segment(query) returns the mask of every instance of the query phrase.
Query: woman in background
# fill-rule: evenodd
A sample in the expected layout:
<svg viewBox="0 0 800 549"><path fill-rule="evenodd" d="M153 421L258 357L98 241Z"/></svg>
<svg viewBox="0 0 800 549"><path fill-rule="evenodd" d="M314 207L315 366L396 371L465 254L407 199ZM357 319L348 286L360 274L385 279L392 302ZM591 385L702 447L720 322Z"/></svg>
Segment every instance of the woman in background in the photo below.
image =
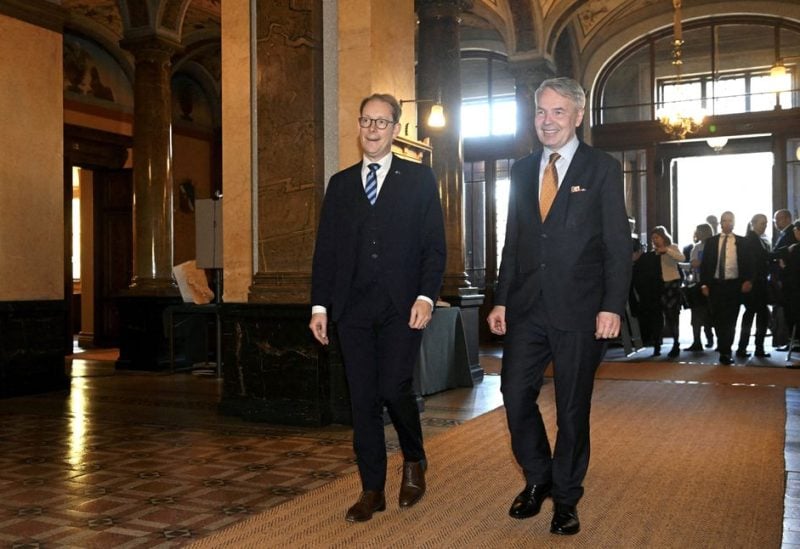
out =
<svg viewBox="0 0 800 549"><path fill-rule="evenodd" d="M672 243L672 238L664 226L656 226L651 232L651 241L653 248L652 252L659 258L660 272L653 273L660 277L662 289L660 299L663 316L662 322L666 324L667 331L673 338L673 345L667 356L673 359L680 354L679 337L679 316L682 303L681 285L682 281L682 274L678 263L684 260L684 255L677 245ZM653 326L656 336L656 344L654 348L654 356L660 355L661 330L655 330L657 326Z"/></svg>
<svg viewBox="0 0 800 549"><path fill-rule="evenodd" d="M707 342L706 347L711 348L714 344L712 327L708 299L699 290L701 284L700 277L700 269L705 241L713 235L713 230L710 224L702 223L696 226L695 236L696 242L691 251L690 260L694 285L690 292L689 306L691 310L691 321L693 332L693 344L685 350L697 352L704 350L701 340L701 329L705 332Z"/></svg>

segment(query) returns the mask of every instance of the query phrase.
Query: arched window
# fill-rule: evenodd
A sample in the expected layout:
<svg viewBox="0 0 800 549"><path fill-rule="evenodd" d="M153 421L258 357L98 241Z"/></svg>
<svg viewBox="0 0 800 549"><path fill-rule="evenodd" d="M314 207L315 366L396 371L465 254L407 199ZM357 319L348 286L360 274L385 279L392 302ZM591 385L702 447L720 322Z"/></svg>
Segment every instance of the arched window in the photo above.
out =
<svg viewBox="0 0 800 549"><path fill-rule="evenodd" d="M642 38L613 59L600 75L594 102L594 125L651 120L656 118L658 109L676 103L703 110L709 115L723 115L799 107L797 61L800 61L800 26L769 17L728 17L709 21L687 22L684 27L680 78L673 63L671 29L663 29ZM771 73L772 67L785 59L786 75L780 78Z"/></svg>
<svg viewBox="0 0 800 549"><path fill-rule="evenodd" d="M507 135L514 135L516 130L516 114L515 81L508 69L506 56L488 51L463 51L461 55L461 87L462 91L461 122L462 137L467 138Z"/></svg>

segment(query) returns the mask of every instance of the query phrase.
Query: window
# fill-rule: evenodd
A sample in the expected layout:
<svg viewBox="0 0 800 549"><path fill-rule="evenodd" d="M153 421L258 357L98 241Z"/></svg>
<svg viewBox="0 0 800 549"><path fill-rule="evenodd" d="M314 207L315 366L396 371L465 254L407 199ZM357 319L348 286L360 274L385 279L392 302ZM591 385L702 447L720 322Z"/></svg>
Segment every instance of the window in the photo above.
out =
<svg viewBox="0 0 800 549"><path fill-rule="evenodd" d="M711 74L693 76L678 83L677 78L661 78L657 85L659 106L670 104L678 104L683 111L695 111L702 108L715 115L774 110L776 103L775 83L766 70L754 70L719 76L715 81ZM785 91L780 94L780 103L783 108L794 108L791 92ZM791 75L791 68L786 71Z"/></svg>
<svg viewBox="0 0 800 549"><path fill-rule="evenodd" d="M697 21L684 26L684 43L680 68L673 64L673 38L671 29L661 29L633 43L608 63L607 67L599 74L592 112L593 124L600 125L653 120L663 106L679 107L680 112L689 112L701 108L709 115L725 115L771 111L777 108L788 109L800 107L800 69L792 60L800 55L800 25L782 19L756 16L743 18L730 16L706 21ZM788 74L781 80L770 75L770 69L779 57L783 59Z"/></svg>
<svg viewBox="0 0 800 549"><path fill-rule="evenodd" d="M462 85L461 127L463 137L469 138L505 135L514 135L516 130L516 108L515 81L509 70L504 56L490 52L462 52L461 71Z"/></svg>

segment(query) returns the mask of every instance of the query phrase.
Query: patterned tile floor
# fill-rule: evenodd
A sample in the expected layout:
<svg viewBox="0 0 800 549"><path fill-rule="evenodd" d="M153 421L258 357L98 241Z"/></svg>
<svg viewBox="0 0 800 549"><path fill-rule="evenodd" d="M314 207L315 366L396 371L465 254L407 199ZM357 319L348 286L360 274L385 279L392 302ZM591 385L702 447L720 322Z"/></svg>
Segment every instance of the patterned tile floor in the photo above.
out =
<svg viewBox="0 0 800 549"><path fill-rule="evenodd" d="M311 490L341 475L355 471L349 427L336 425L315 429L277 426L246 422L216 413L221 383L213 376L115 371L112 361L75 359L70 361L72 391L0 400L0 547L71 547L78 548L177 547ZM422 418L426 439L502 404L498 375L487 375L482 383L471 389L457 389L427 397ZM786 466L783 548L800 547L800 389L787 389ZM398 449L393 429L387 426L387 445L391 451ZM500 349L484 349L484 353L500 356Z"/></svg>
<svg viewBox="0 0 800 549"><path fill-rule="evenodd" d="M221 383L214 377L186 373L166 374L114 371L113 362L77 359L71 361L72 391L0 400L0 544L4 547L70 547L81 548L174 547L220 529L355 470L349 428L340 425L315 429L263 425L218 415L216 409ZM488 376L475 388L453 390L426 398L423 426L426 438L501 405L498 376ZM387 428L388 448L397 449L393 428Z"/></svg>

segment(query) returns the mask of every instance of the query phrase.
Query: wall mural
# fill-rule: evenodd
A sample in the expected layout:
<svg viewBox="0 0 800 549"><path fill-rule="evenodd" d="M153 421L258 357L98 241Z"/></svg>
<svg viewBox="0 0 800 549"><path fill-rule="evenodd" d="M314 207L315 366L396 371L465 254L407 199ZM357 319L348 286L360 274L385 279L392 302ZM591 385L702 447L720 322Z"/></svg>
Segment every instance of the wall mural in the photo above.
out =
<svg viewBox="0 0 800 549"><path fill-rule="evenodd" d="M64 67L64 86L65 96L84 102L113 103L119 108L132 110L133 106L132 87L125 74L113 58L104 50L92 42L78 37L65 35L63 51Z"/></svg>

